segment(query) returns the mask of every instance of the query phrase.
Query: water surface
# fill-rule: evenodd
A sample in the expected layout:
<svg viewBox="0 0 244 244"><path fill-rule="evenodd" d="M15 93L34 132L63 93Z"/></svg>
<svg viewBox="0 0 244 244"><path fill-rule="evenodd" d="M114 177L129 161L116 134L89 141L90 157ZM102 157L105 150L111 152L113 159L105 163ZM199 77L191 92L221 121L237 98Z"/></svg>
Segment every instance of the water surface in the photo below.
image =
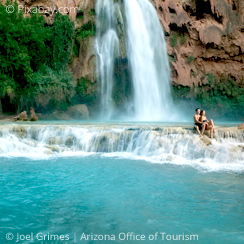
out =
<svg viewBox="0 0 244 244"><path fill-rule="evenodd" d="M199 241L173 241L174 243L229 244L244 243L244 173L216 172L205 173L191 167L166 164L153 164L143 161L106 157L97 154L89 157L69 157L53 158L46 160L36 160L21 158L0 158L1 171L0 176L0 229L1 243L5 243L5 235L11 231L16 238L17 233L26 235L32 232L36 235L37 233L64 234L69 235L70 240L66 243L114 243L139 243L144 242L122 241L117 240L119 233L133 232L147 236L156 232L165 232L172 235L187 234L198 234ZM82 233L90 234L91 233L115 235L116 241L78 241ZM146 243L162 243L162 239L157 241L144 241ZM58 241L42 243L65 243ZM30 243L28 240L18 243Z"/></svg>

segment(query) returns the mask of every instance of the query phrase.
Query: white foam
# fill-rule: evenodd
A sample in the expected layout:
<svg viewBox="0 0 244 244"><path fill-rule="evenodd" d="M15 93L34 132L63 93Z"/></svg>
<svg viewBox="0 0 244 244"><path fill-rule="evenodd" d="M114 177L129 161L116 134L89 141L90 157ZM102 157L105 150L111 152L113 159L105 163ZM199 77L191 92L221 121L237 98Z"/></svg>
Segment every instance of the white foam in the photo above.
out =
<svg viewBox="0 0 244 244"><path fill-rule="evenodd" d="M28 125L5 125L0 127L0 157L24 157L36 160L43 160L58 157L86 157L98 154L102 157L136 160L145 160L152 163L183 165L191 166L206 171L223 171L244 172L244 139L242 131L233 131L222 136L223 132L219 129L216 134L216 139L211 141L211 144L207 146L199 137L188 130L180 128L161 127L159 128L144 126L126 126L117 126L113 125L105 126L85 125L81 126L77 125L56 125L48 126L38 125L34 126Z"/></svg>

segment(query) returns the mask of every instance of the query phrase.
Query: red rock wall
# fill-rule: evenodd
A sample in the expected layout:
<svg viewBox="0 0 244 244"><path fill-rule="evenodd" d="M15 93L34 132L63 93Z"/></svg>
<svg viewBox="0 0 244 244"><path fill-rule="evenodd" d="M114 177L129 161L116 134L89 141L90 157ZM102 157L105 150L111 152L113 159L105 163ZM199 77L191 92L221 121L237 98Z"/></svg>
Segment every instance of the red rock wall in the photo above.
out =
<svg viewBox="0 0 244 244"><path fill-rule="evenodd" d="M173 84L178 85L191 86L200 84L209 81L202 80L202 76L207 73L213 73L217 78L230 77L238 82L244 80L244 0L150 0L155 4L159 17L167 35L168 53L170 57ZM84 19L80 22L76 21L77 28L86 23L90 20L89 10L95 7L95 0L19 0L18 3L30 8L38 6L47 9L58 9L61 7L76 7L85 11ZM79 57L75 57L72 63L71 68L74 73L76 79L91 76L94 82L95 62L95 52L93 49L94 38L89 38L81 43L80 53ZM55 16L50 13L45 15L47 22L52 23ZM69 14L71 19L76 20L76 12L72 11ZM87 44L88 50L84 50ZM0 1L5 3L5 0Z"/></svg>
<svg viewBox="0 0 244 244"><path fill-rule="evenodd" d="M203 74L210 73L214 74L219 79L225 76L230 77L238 82L244 80L244 0L153 0L163 26L167 34L168 51L171 60L172 74L172 79L174 84L180 84L186 86L191 86L200 84L207 81L201 79Z"/></svg>

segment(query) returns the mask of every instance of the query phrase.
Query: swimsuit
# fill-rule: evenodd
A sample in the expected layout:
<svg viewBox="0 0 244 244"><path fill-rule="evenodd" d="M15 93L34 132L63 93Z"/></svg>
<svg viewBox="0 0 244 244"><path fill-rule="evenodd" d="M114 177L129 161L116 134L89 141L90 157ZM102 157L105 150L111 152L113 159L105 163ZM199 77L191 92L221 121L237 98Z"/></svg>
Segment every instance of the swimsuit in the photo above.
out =
<svg viewBox="0 0 244 244"><path fill-rule="evenodd" d="M207 130L208 126L209 125L205 124L205 130ZM203 120L204 123L208 122L206 121L208 120Z"/></svg>
<svg viewBox="0 0 244 244"><path fill-rule="evenodd" d="M200 131L202 128L202 124L200 123L195 123L195 125L199 127Z"/></svg>

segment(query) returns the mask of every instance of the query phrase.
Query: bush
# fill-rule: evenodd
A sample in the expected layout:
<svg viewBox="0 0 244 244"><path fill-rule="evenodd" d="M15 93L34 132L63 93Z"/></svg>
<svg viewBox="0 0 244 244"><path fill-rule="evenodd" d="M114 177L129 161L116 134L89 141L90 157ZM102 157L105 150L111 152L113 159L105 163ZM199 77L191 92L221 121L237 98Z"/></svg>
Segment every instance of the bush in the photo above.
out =
<svg viewBox="0 0 244 244"><path fill-rule="evenodd" d="M79 104L83 103L90 104L94 102L95 102L96 99L95 94L89 94L88 87L90 87L94 85L90 83L92 82L91 81L84 77L83 77L79 79L75 91L76 89L76 93L73 99L72 98L72 103L76 104L79 103Z"/></svg>
<svg viewBox="0 0 244 244"><path fill-rule="evenodd" d="M185 43L187 40L187 36L183 34L181 37L181 44L185 44Z"/></svg>
<svg viewBox="0 0 244 244"><path fill-rule="evenodd" d="M45 63L48 55L48 48L45 47L46 33L47 29L44 28L45 19L38 14L33 14L29 17L24 18L22 12L18 13L18 6L16 2L14 4L15 11L12 13L7 13L5 6L0 3L0 61L0 68L1 72L0 76L1 80L1 97L5 95L12 96L14 93L15 101L18 105L20 99L29 83L29 77ZM6 1L6 5L10 4L10 1Z"/></svg>
<svg viewBox="0 0 244 244"><path fill-rule="evenodd" d="M173 94L174 100L179 101L187 101L200 107L208 109L208 113L213 115L216 117L225 117L225 119L243 120L244 116L244 82L238 83L229 77L223 78L219 81L213 74L209 73L203 76L202 79L208 78L208 84L195 87L191 88L178 86L173 88Z"/></svg>
<svg viewBox="0 0 244 244"><path fill-rule="evenodd" d="M91 16L95 16L96 14L95 10L96 9L92 8L89 13Z"/></svg>
<svg viewBox="0 0 244 244"><path fill-rule="evenodd" d="M70 21L69 16L67 15L63 15L59 13L56 14L54 25L53 23L52 32L53 37L52 40L52 55L53 53L52 62L52 67L56 70L66 69L69 61L71 57L70 54L72 49L74 34L74 23Z"/></svg>
<svg viewBox="0 0 244 244"><path fill-rule="evenodd" d="M66 109L71 100L75 94L75 89L76 85L74 81L73 75L69 72L65 70L58 71L54 70L47 66L44 66L41 70L33 74L31 78L29 91L31 91L29 94L29 98L34 100L37 106L43 109L51 110L60 109Z"/></svg>
<svg viewBox="0 0 244 244"><path fill-rule="evenodd" d="M177 34L173 34L171 38L171 45L172 47L176 47L178 39L177 41L177 38L178 37Z"/></svg>
<svg viewBox="0 0 244 244"><path fill-rule="evenodd" d="M81 21L84 17L84 11L82 10L78 10L77 13L76 19L77 17L77 19L81 19Z"/></svg>
<svg viewBox="0 0 244 244"><path fill-rule="evenodd" d="M76 41L73 46L73 55L78 57L79 55L79 45Z"/></svg>
<svg viewBox="0 0 244 244"><path fill-rule="evenodd" d="M191 63L195 60L195 57L192 55L187 58L187 62L190 64Z"/></svg>
<svg viewBox="0 0 244 244"><path fill-rule="evenodd" d="M74 38L74 23L70 21L69 17L61 14L57 12L53 26L47 26L45 22L44 17L39 14L33 13L28 17L24 17L22 11L19 12L17 3L15 1L14 5L15 11L7 14L5 5L0 3L0 84L0 99L8 96L11 102L15 103L19 110L26 109L31 104L36 103L43 107L48 106L52 103L55 109L63 104L69 103L75 92L73 77L70 73L66 71L68 63L72 54ZM6 5L12 4L8 0Z"/></svg>
<svg viewBox="0 0 244 244"><path fill-rule="evenodd" d="M82 27L77 30L76 37L78 41L80 41L85 38L89 36L95 36L95 24L91 21L89 21L89 22L83 25Z"/></svg>

